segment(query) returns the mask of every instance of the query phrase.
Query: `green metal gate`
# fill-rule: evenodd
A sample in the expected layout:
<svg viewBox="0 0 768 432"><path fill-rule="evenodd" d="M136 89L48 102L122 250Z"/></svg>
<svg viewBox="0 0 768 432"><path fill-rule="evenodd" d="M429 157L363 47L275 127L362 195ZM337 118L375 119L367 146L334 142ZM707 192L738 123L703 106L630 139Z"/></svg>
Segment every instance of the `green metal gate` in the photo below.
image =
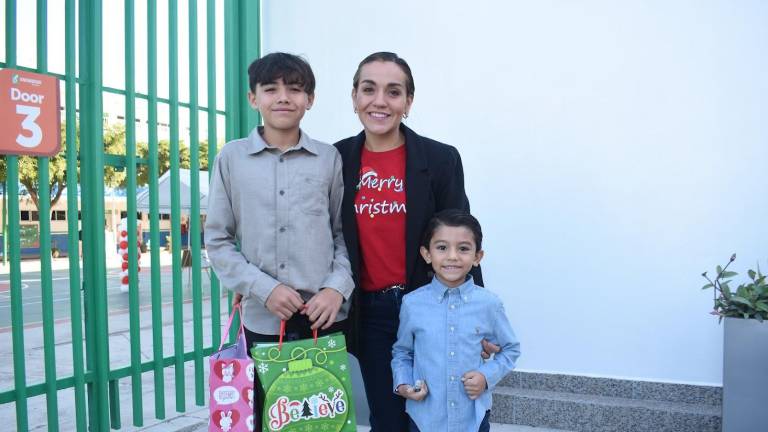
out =
<svg viewBox="0 0 768 432"><path fill-rule="evenodd" d="M86 344L72 343L72 376L57 376L55 346L62 327L54 319L54 297L52 275L50 215L49 158L37 157L39 186L40 274L44 360L44 381L28 383L25 359L25 325L21 269L19 187L19 156L5 156L7 170L4 219L10 279L9 284L14 383L11 389L0 388L0 405L15 404L17 430L29 430L28 398L45 395L48 431L59 431L59 391L74 391L77 430L104 430L121 428L118 383L130 379L133 425L142 426L145 418L141 377L146 373L153 372L154 412L158 420L166 417L164 368L174 367L175 411L186 412L184 367L190 361L194 368L195 405L202 406L207 400L203 358L211 353L221 336L221 293L215 274L210 276L211 339L204 341L199 192L199 112L208 112L208 166L212 166L218 140L216 115L226 116L226 140L246 135L259 119L247 106L247 63L259 56L260 1L245 0L205 0L206 22L198 22L198 0L188 1L189 33L189 101L179 101L178 0L168 0L168 23L158 24L156 0L147 0L147 94L135 92L135 0L124 0L125 36L125 88L108 88L103 85L103 45L104 25L101 0L65 0L65 16L49 16L47 0L37 0L37 68L22 67L17 64L18 36L16 0L5 0L5 61L0 67L49 73L47 21L64 19L66 62L64 74L55 74L64 84L66 136L66 189L81 192L81 206L76 199L67 199L68 226L70 330L73 342L84 340ZM110 355L106 257L110 246L105 244L103 219L105 212L104 166L126 169L127 215L137 214L136 190L137 168L145 164L149 170L149 206L152 360L142 362L139 313L140 303L136 241L128 241L130 363L122 367L110 368ZM171 246L173 333L173 355L163 354L160 240L158 201L158 106L165 104L169 109L170 155L180 154L179 107L189 109L190 164L191 184L189 222L193 350L185 352L184 343L180 190L179 157L171 157ZM103 95L118 94L125 98L126 151L124 155L104 154ZM223 2L226 110L216 110L216 74L216 10ZM148 107L148 158L136 157L136 99L144 99ZM201 43L206 46L207 107L198 105L198 48ZM167 28L169 68L167 77L158 76L158 30ZM74 215L82 213L82 274L78 258L78 222ZM169 99L158 98L157 81L166 78L169 84ZM128 216L128 232L136 232L136 219ZM198 41L198 28L206 28L206 41ZM79 127L80 149L76 148L77 123Z"/></svg>

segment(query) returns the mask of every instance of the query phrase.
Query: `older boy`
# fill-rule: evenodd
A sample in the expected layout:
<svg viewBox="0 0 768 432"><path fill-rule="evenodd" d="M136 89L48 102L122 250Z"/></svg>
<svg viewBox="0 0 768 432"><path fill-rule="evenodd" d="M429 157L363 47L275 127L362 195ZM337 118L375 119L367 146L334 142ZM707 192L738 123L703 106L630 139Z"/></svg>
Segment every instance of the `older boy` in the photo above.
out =
<svg viewBox="0 0 768 432"><path fill-rule="evenodd" d="M314 101L315 78L309 64L300 57L284 53L272 53L253 62L248 69L250 89L248 99L252 108L260 112L265 126L255 128L248 137L228 142L218 155L213 168L205 230L205 242L212 266L224 286L242 296L243 320L249 348L255 342L277 342L280 320L286 320L286 339L309 338L313 328L325 334L344 330L350 296L354 287L341 228L341 205L343 190L340 156L334 147L312 139L300 129L300 121ZM255 382L256 397L254 425L258 425L263 401L259 384Z"/></svg>

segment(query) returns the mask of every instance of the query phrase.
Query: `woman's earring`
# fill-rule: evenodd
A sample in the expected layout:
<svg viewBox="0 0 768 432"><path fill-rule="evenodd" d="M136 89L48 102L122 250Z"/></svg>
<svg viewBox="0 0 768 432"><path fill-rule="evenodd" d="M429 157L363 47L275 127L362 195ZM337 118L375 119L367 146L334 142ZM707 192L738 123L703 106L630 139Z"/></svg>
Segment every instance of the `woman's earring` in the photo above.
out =
<svg viewBox="0 0 768 432"><path fill-rule="evenodd" d="M357 108L354 108L353 110L356 115L358 112Z"/></svg>
<svg viewBox="0 0 768 432"><path fill-rule="evenodd" d="M402 117L403 119L407 119L408 117L408 113L406 112L407 113L403 113Z"/></svg>

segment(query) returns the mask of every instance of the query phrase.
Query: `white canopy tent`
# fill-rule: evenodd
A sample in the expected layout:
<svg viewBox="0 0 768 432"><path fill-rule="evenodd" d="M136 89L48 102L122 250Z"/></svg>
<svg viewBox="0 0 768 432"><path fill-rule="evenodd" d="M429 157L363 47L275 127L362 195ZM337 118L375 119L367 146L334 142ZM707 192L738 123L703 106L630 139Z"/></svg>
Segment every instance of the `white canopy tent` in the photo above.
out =
<svg viewBox="0 0 768 432"><path fill-rule="evenodd" d="M159 204L159 213L171 213L171 173L169 169L158 180ZM180 208L183 213L189 213L191 206L191 189L190 170L186 169L179 169L180 181ZM199 171L200 213L207 214L208 190L209 179L207 171ZM147 212L149 211L149 191L148 189L137 196L137 210Z"/></svg>

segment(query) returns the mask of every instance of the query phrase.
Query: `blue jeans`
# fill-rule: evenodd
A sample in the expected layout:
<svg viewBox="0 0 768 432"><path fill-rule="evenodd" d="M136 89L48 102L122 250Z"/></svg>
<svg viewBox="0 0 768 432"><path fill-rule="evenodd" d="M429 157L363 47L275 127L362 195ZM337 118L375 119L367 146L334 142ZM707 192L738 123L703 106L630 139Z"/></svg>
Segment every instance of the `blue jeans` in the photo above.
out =
<svg viewBox="0 0 768 432"><path fill-rule="evenodd" d="M478 432L490 432L490 424L489 419L490 411L486 411L486 413L479 427ZM420 431L416 424L410 419L410 427L409 432L420 432Z"/></svg>
<svg viewBox="0 0 768 432"><path fill-rule="evenodd" d="M396 340L399 323L399 313L403 292L399 290L391 290L385 293L360 293L359 312L359 349L358 356L370 412L371 432L408 432L409 418L405 412L405 399L394 393L391 368L392 347Z"/></svg>

